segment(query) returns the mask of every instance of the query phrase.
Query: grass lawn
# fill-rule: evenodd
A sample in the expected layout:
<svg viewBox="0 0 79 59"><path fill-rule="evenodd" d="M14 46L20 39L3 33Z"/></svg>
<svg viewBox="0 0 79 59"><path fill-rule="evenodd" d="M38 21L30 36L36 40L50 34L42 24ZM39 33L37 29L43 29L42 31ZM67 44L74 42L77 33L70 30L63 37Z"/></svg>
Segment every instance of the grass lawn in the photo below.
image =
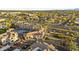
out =
<svg viewBox="0 0 79 59"><path fill-rule="evenodd" d="M5 33L7 29L0 29L0 34Z"/></svg>

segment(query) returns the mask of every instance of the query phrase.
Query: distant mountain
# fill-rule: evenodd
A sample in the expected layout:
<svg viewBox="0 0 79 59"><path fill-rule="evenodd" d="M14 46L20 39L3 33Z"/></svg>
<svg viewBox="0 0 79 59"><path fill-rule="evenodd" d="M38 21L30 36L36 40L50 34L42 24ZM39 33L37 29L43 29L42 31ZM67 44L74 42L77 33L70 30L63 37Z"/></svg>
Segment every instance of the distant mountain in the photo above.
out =
<svg viewBox="0 0 79 59"><path fill-rule="evenodd" d="M75 8L74 10L79 10L79 8Z"/></svg>

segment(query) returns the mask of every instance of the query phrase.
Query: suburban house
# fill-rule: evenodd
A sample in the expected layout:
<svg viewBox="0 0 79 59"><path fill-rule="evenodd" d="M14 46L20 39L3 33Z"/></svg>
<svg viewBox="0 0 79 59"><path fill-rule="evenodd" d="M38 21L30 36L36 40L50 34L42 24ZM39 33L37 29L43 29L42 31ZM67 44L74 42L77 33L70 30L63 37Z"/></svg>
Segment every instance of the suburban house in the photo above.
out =
<svg viewBox="0 0 79 59"><path fill-rule="evenodd" d="M0 35L0 41L2 44L6 44L9 40L10 44L12 42L14 42L18 40L18 33L14 31L11 29L12 30L8 30L7 32Z"/></svg>
<svg viewBox="0 0 79 59"><path fill-rule="evenodd" d="M0 28L6 28L6 21L5 20L7 19L0 19Z"/></svg>
<svg viewBox="0 0 79 59"><path fill-rule="evenodd" d="M78 24L79 24L79 18L76 18L76 19L75 23Z"/></svg>
<svg viewBox="0 0 79 59"><path fill-rule="evenodd" d="M32 44L31 48L32 46L31 50L34 51L57 51L57 50L54 46L54 45L46 43L47 42L42 42L44 43L36 43Z"/></svg>

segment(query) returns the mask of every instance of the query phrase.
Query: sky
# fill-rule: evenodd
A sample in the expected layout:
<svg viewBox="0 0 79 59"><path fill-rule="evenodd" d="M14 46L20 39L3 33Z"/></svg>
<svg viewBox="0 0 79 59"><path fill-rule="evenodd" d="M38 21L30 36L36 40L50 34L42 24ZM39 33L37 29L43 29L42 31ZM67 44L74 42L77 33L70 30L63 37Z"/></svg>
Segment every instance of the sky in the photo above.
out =
<svg viewBox="0 0 79 59"><path fill-rule="evenodd" d="M24 10L22 9L27 10L50 10L54 9L52 10L57 9L70 9L79 8L79 0L0 0L0 10L12 10L10 9L14 10L12 9L19 10L17 9Z"/></svg>

